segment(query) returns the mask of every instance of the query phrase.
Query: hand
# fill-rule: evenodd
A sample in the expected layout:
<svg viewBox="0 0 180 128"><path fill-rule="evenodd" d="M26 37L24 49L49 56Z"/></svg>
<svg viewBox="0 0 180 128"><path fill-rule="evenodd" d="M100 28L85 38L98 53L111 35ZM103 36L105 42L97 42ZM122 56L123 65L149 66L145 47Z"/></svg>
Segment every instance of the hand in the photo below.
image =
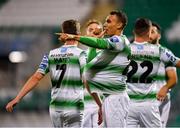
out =
<svg viewBox="0 0 180 128"><path fill-rule="evenodd" d="M58 41L59 40L63 42L66 42L68 40L75 39L75 35L63 33L55 33L57 35L59 35Z"/></svg>
<svg viewBox="0 0 180 128"><path fill-rule="evenodd" d="M103 121L103 120L102 107L99 107L98 114L98 125L100 125Z"/></svg>
<svg viewBox="0 0 180 128"><path fill-rule="evenodd" d="M19 103L19 101L15 99L13 99L13 100L9 102L6 106L6 109L8 112L12 112L15 105Z"/></svg>
<svg viewBox="0 0 180 128"><path fill-rule="evenodd" d="M162 87L159 91L156 96L159 101L163 101L167 98L167 94L169 90L169 89L166 85Z"/></svg>
<svg viewBox="0 0 180 128"><path fill-rule="evenodd" d="M105 30L103 31L102 32L101 28L96 28L94 32L92 33L94 34L93 37L100 38L102 38L104 35L106 31Z"/></svg>

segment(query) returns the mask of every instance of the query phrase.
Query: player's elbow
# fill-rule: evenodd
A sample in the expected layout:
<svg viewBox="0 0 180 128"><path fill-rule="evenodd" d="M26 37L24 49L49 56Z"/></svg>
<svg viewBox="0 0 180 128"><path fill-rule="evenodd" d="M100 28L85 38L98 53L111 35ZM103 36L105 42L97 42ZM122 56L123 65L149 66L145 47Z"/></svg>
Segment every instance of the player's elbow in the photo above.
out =
<svg viewBox="0 0 180 128"><path fill-rule="evenodd" d="M44 75L38 72L36 72L32 75L31 79L32 77L33 81L35 81L39 82L44 76Z"/></svg>

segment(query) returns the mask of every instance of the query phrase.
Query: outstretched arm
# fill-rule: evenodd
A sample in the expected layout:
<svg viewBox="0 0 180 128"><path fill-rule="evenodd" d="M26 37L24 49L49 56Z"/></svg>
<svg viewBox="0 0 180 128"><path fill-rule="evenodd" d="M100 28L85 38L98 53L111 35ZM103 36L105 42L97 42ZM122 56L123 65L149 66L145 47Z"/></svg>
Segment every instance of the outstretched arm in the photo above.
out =
<svg viewBox="0 0 180 128"><path fill-rule="evenodd" d="M106 49L113 50L113 49L121 51L124 49L125 45L125 40L123 36L120 37L116 35L109 38L100 38L90 37L75 35L63 33L55 33L60 36L59 40L62 40L60 41L65 42L67 40L76 40L83 44L88 46L91 47L101 49Z"/></svg>
<svg viewBox="0 0 180 128"><path fill-rule="evenodd" d="M174 67L170 67L170 69L169 67L167 71L166 69L166 75L168 79L166 82L167 82L159 91L157 94L157 99L161 101L165 100L166 97L168 92L169 92L169 89L173 88L177 82L177 76L176 69Z"/></svg>
<svg viewBox="0 0 180 128"><path fill-rule="evenodd" d="M74 39L80 42L85 45L89 46L90 47L102 49L108 49L108 42L103 39L104 38L89 37L77 35L73 35L64 33L55 33L60 36L59 40L63 41L61 42L66 42L64 41Z"/></svg>
<svg viewBox="0 0 180 128"><path fill-rule="evenodd" d="M44 75L38 72L35 72L28 80L24 85L23 87L15 98L6 105L6 109L8 112L12 112L13 111L13 107L18 103L19 103L22 98L35 87L36 87L36 84L37 86L39 82L44 76Z"/></svg>

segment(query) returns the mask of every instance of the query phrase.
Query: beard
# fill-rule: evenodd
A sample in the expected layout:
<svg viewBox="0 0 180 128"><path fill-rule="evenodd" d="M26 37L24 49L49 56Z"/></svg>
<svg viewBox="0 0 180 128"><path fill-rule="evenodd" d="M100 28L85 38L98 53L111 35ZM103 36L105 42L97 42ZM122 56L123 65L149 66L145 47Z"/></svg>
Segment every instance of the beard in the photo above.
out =
<svg viewBox="0 0 180 128"><path fill-rule="evenodd" d="M149 41L153 44L158 44L158 40L156 39Z"/></svg>

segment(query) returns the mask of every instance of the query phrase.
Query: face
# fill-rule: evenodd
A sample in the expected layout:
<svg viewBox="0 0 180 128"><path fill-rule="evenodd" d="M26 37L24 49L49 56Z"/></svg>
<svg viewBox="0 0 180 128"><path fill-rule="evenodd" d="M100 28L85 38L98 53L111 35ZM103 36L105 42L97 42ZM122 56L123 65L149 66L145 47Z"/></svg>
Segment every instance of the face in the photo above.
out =
<svg viewBox="0 0 180 128"><path fill-rule="evenodd" d="M150 42L154 44L157 44L159 39L160 39L160 33L159 35L157 27L153 26L152 25L151 29Z"/></svg>
<svg viewBox="0 0 180 128"><path fill-rule="evenodd" d="M91 37L95 37L99 35L99 33L100 35L103 30L102 26L96 23L93 23L89 25L86 30L86 35Z"/></svg>
<svg viewBox="0 0 180 128"><path fill-rule="evenodd" d="M122 25L122 23L118 21L118 17L115 15L109 15L109 17L108 15L104 24L104 30L107 32L105 34L109 36L118 35L121 33L119 31Z"/></svg>

